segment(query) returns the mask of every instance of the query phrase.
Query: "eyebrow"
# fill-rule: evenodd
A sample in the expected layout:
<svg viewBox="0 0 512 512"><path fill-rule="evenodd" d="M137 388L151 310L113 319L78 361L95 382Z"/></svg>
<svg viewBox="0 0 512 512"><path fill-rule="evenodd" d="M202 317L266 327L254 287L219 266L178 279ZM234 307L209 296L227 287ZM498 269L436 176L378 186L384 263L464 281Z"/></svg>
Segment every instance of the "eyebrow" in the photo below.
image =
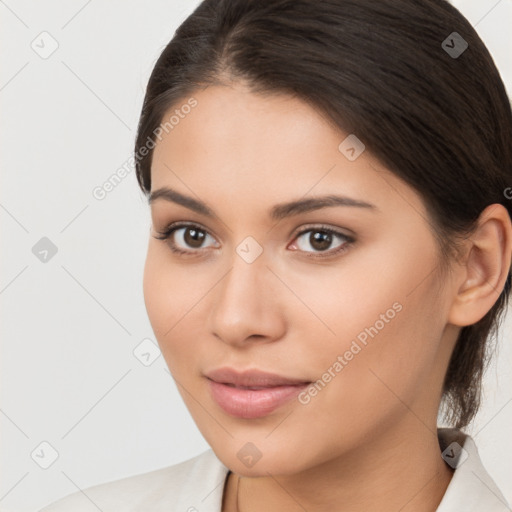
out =
<svg viewBox="0 0 512 512"><path fill-rule="evenodd" d="M288 217L328 207L341 206L355 207L364 208L377 211L379 209L373 204L346 196L334 195L327 195L325 196L315 197L295 200L290 202L278 204L272 207L269 213L270 218L276 221ZM216 216L212 210L203 202L192 197L184 195L173 189L166 187L162 187L152 192L149 197L148 202L150 204L160 199L178 204L187 208L199 214L212 218Z"/></svg>

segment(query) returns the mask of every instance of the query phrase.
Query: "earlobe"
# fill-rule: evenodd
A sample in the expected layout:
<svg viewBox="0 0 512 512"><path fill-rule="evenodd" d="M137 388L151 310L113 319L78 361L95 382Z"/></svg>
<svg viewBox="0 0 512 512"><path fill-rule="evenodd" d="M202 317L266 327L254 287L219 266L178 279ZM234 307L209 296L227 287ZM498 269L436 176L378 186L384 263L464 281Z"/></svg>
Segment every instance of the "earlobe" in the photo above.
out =
<svg viewBox="0 0 512 512"><path fill-rule="evenodd" d="M480 216L477 229L467 240L470 246L460 274L462 279L453 301L448 321L454 325L463 326L471 325L479 321L492 307L498 299L503 289L510 270L512 255L512 224L508 212L502 204L492 204L485 208Z"/></svg>

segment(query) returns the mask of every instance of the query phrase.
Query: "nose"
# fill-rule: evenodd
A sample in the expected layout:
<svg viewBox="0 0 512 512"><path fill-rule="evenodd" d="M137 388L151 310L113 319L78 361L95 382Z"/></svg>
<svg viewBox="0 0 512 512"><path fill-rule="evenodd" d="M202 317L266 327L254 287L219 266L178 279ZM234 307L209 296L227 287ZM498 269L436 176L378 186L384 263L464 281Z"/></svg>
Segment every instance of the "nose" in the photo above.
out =
<svg viewBox="0 0 512 512"><path fill-rule="evenodd" d="M277 340L283 336L285 327L284 309L279 302L283 297L284 286L268 267L266 259L261 256L250 264L235 253L231 261L231 267L224 275L213 291L211 298L212 304L209 317L209 330L217 337L229 345L240 347L245 346L251 340L265 343Z"/></svg>

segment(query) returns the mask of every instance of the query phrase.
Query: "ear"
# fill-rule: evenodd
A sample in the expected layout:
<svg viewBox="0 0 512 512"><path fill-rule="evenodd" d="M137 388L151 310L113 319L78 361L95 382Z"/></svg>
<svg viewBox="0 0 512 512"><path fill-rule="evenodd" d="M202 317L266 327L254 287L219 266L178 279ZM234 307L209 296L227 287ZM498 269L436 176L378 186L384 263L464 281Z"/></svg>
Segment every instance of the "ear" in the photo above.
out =
<svg viewBox="0 0 512 512"><path fill-rule="evenodd" d="M503 205L496 203L485 208L479 217L477 230L467 239L468 245L465 259L461 264L459 278L455 281L458 289L454 298L448 319L449 323L459 326L471 325L479 321L492 307L499 297L504 287L510 269L512 254L512 223L507 210Z"/></svg>

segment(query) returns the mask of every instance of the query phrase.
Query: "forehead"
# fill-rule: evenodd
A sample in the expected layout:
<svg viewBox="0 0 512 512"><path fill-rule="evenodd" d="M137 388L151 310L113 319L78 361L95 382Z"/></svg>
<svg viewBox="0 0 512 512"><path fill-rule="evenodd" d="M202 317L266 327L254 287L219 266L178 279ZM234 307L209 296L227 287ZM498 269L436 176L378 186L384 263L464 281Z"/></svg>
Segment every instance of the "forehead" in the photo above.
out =
<svg viewBox="0 0 512 512"><path fill-rule="evenodd" d="M388 171L366 150L354 160L349 160L339 147L349 135L336 127L312 106L298 98L283 94L262 95L253 93L245 86L237 84L232 86L210 86L191 95L196 104L193 108L179 109L191 101L187 97L166 112L164 121L174 114L177 121L171 129L163 133L154 150L151 174L152 191L165 186L212 201L243 201L246 207L252 200L259 202L278 203L304 196L334 193L363 198L377 205L398 192L409 197L409 201L418 202L419 198L408 186Z"/></svg>
<svg viewBox="0 0 512 512"><path fill-rule="evenodd" d="M192 109L184 108L191 98L184 98L168 110L163 117L164 121L174 117L172 129L162 134L163 138L154 150L154 160L159 160L162 153L186 154L188 160L206 157L213 159L218 163L250 158L254 161L264 161L267 154L275 161L280 155L283 160L291 160L320 147L325 150L329 145L336 147L342 133L333 133L334 129L315 109L300 99L284 94L272 94L262 95L253 93L245 85L236 84L228 86L210 86L191 95L196 104ZM173 112L179 114L181 110L188 110L187 114L172 116Z"/></svg>

